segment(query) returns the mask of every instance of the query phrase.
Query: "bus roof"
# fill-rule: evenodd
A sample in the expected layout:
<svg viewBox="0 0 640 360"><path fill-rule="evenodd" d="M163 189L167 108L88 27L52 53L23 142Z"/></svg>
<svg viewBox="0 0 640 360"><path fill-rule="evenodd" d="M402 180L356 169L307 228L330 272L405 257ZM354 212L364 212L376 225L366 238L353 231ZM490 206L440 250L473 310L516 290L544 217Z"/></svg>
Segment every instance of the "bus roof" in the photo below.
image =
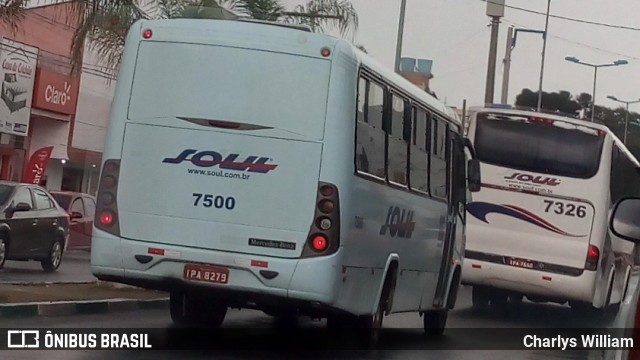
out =
<svg viewBox="0 0 640 360"><path fill-rule="evenodd" d="M183 19L165 19L139 20L138 27L145 26L177 25L187 23L194 29L225 31L237 32L241 28L251 32L274 35L295 32L304 33L304 36L318 40L325 40L326 46L334 47L334 52L340 52L363 65L390 83L428 106L431 110L439 113L450 121L459 125L463 124L455 112L439 100L434 97L391 69L387 67L346 40L333 36L321 33L309 32L308 27L267 21L243 20L239 21L235 20ZM259 27L265 31L255 31Z"/></svg>
<svg viewBox="0 0 640 360"><path fill-rule="evenodd" d="M553 120L558 120L577 125L601 131L610 136L624 154L631 159L637 167L640 167L640 163L619 138L607 126L580 119L558 114L549 113L516 109L485 107L470 107L468 111L470 115L474 113L483 112L488 112L519 115L528 116L535 116L547 118Z"/></svg>

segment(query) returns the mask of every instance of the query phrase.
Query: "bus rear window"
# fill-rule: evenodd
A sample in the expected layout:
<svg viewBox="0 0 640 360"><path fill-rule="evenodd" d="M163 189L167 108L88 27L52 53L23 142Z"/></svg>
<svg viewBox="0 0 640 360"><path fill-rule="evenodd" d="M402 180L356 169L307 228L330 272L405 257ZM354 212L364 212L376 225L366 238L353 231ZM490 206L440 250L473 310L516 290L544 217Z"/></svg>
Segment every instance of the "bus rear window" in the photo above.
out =
<svg viewBox="0 0 640 360"><path fill-rule="evenodd" d="M546 174L578 178L590 178L596 174L598 170L604 138L595 130L556 120L532 119L513 115L482 113L477 116L475 139L474 143L479 161L489 164L515 169Z"/></svg>
<svg viewBox="0 0 640 360"><path fill-rule="evenodd" d="M264 51L218 46L167 42L142 42L139 47L128 113L128 119L150 119L164 117L183 117L244 123L279 129L316 139L321 139L324 131L330 70L329 60Z"/></svg>

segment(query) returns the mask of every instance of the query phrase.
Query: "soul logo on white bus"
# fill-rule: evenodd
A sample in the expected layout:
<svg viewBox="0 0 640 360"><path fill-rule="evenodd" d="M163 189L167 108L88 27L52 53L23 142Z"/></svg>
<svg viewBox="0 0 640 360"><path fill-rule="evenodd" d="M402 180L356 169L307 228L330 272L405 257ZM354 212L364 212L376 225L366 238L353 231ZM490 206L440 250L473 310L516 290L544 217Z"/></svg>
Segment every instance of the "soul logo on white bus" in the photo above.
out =
<svg viewBox="0 0 640 360"><path fill-rule="evenodd" d="M523 182L527 182L535 184L543 185L554 186L560 185L561 180L557 178L549 177L538 176L524 173L514 173L503 178L509 180L515 180Z"/></svg>
<svg viewBox="0 0 640 360"><path fill-rule="evenodd" d="M272 160L268 157L252 155L246 157L244 161L237 161L240 156L239 154L232 153L225 156L218 152L209 150L201 151L193 149L185 149L176 158L165 158L162 163L179 164L185 161L190 162L194 165L200 167L212 167L217 166L222 169L240 171L246 171L260 173L267 173L277 168L278 165L266 163Z"/></svg>

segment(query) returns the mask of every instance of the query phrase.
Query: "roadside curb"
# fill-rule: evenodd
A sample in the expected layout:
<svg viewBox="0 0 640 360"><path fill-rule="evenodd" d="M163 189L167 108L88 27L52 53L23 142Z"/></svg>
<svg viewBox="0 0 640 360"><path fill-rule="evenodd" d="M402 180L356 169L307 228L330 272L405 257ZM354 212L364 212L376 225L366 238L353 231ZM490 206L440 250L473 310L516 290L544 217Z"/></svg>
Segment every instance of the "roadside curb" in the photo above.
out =
<svg viewBox="0 0 640 360"><path fill-rule="evenodd" d="M0 285L8 285L29 286L55 285L79 285L98 284L98 280L94 280L90 281L36 281L0 281Z"/></svg>
<svg viewBox="0 0 640 360"><path fill-rule="evenodd" d="M7 304L0 304L0 319L5 318L47 316L64 316L80 314L100 314L125 311L138 310L161 309L169 308L169 298L158 298L156 299L115 299L93 300L53 302L31 303Z"/></svg>

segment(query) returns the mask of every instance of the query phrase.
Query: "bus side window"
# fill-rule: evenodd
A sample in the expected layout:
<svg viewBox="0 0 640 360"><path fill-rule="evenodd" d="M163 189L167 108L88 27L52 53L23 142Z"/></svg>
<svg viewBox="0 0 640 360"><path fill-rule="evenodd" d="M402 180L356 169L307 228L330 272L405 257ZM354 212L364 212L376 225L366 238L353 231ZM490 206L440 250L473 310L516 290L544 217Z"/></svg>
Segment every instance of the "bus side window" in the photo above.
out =
<svg viewBox="0 0 640 360"><path fill-rule="evenodd" d="M358 88L358 94L357 117L357 122L365 122L366 101L367 97L367 85L368 83L366 79L360 78Z"/></svg>
<svg viewBox="0 0 640 360"><path fill-rule="evenodd" d="M380 178L384 178L386 174L385 163L385 141L386 135L382 125L383 115L383 111L386 97L385 90L378 84L362 79L360 80L358 92L359 103L364 98L364 115L361 122L358 114L356 125L357 138L356 155L356 162L357 170L361 172L373 175Z"/></svg>
<svg viewBox="0 0 640 360"><path fill-rule="evenodd" d="M428 141L429 132L428 131L428 116L426 112L421 109L414 109L414 114L415 112L410 158L410 181L411 189L417 191L429 194L428 181L429 174L428 169L429 156Z"/></svg>
<svg viewBox="0 0 640 360"><path fill-rule="evenodd" d="M436 197L446 199L447 195L447 164L446 157L447 129L446 124L435 117L432 121L432 129L433 129L431 138L432 142L430 164L430 178L431 194Z"/></svg>
<svg viewBox="0 0 640 360"><path fill-rule="evenodd" d="M405 120L405 108L406 104L404 100L398 96L392 94L392 100L391 123L389 127L388 138L389 143L388 152L388 164L389 180L397 184L406 185L408 180L407 177L407 155L408 143L406 139L405 122L409 122L410 118Z"/></svg>

